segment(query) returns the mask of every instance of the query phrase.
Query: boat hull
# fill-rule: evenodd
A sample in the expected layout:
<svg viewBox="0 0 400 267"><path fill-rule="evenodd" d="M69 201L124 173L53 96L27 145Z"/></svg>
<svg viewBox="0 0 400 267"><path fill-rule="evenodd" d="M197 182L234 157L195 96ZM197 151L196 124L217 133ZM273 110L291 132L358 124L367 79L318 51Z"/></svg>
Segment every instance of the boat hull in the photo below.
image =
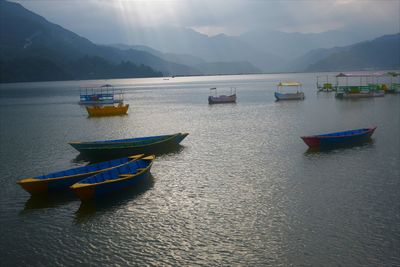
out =
<svg viewBox="0 0 400 267"><path fill-rule="evenodd" d="M83 105L103 105L118 104L123 103L123 100L119 100L116 99L112 100L82 100L78 102L78 104Z"/></svg>
<svg viewBox="0 0 400 267"><path fill-rule="evenodd" d="M232 94L234 95L224 96L226 95L216 96L209 96L208 101L209 104L217 104L232 103L236 103L236 94Z"/></svg>
<svg viewBox="0 0 400 267"><path fill-rule="evenodd" d="M304 94L303 92L293 93L284 93L286 94L275 92L274 95L277 101L284 100L303 100L304 98Z"/></svg>
<svg viewBox="0 0 400 267"><path fill-rule="evenodd" d="M133 172L139 171L137 173L129 174L119 174L121 169L121 168L114 170L118 174L111 174L107 173L108 177L98 182L93 182L102 177L97 178L98 175L90 177L75 184L70 187L78 197L82 201L99 198L105 195L125 189L125 188L133 186L139 183L148 177L149 175L152 164L155 157L153 155L142 159L149 163L143 168L136 167Z"/></svg>
<svg viewBox="0 0 400 267"><path fill-rule="evenodd" d="M369 92L363 93L351 93L341 92L337 92L335 96L336 98L343 99L352 99L363 98L367 98L374 97L374 94Z"/></svg>
<svg viewBox="0 0 400 267"><path fill-rule="evenodd" d="M90 107L86 107L86 109L90 117L94 117L111 116L122 115L126 115L129 107L128 103L127 105L115 106L105 106L101 107L97 106Z"/></svg>
<svg viewBox="0 0 400 267"><path fill-rule="evenodd" d="M72 178L57 180L44 180L32 178L24 179L25 180L19 182L20 185L24 190L33 195L64 190L68 189L69 187L75 183L92 175L94 174L86 174L88 175L84 175L77 177Z"/></svg>
<svg viewBox="0 0 400 267"><path fill-rule="evenodd" d="M108 162L104 162L90 165L53 173L47 175L30 178L23 179L17 182L21 187L32 195L45 193L58 191L63 190L68 190L70 186L86 178L111 169L122 166L128 163L137 160L145 155L136 155L128 158L119 159ZM82 173L72 174L73 172L77 172L78 169L82 169Z"/></svg>
<svg viewBox="0 0 400 267"><path fill-rule="evenodd" d="M305 136L301 137L306 144L311 148L334 148L334 147L358 144L369 141L376 128L377 127L372 127L374 128L369 128L359 129L347 131L321 135L309 136Z"/></svg>
<svg viewBox="0 0 400 267"><path fill-rule="evenodd" d="M156 138L147 142L134 142L136 141L128 142L104 142L74 143L70 143L74 148L84 155L93 158L102 158L117 157L126 155L139 154L155 154L162 153L172 148L177 147L182 140L189 134L187 133L179 133L172 135L160 136L160 140Z"/></svg>

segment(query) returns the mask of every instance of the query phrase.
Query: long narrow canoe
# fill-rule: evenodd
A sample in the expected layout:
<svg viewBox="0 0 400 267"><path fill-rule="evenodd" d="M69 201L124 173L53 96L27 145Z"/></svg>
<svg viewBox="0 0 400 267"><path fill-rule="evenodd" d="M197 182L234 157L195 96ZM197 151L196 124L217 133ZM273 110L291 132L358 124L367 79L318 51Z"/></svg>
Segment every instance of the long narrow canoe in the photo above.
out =
<svg viewBox="0 0 400 267"><path fill-rule="evenodd" d="M44 175L23 179L17 182L20 186L28 192L32 194L36 194L49 192L53 191L69 189L70 186L79 181L87 177L92 176L105 171L111 170L115 168L123 166L130 163L134 162L144 156L143 154L113 160L70 169L51 173Z"/></svg>
<svg viewBox="0 0 400 267"><path fill-rule="evenodd" d="M70 145L83 154L92 157L104 157L128 155L137 154L156 154L161 151L178 145L189 133L177 133L177 134L157 136L144 137L125 139L110 140L104 141L82 142L73 142L69 143Z"/></svg>
<svg viewBox="0 0 400 267"><path fill-rule="evenodd" d="M326 147L332 147L344 145L349 145L356 144L368 141L374 132L377 127L370 128L365 128L332 133L301 137L306 144L311 148Z"/></svg>
<svg viewBox="0 0 400 267"><path fill-rule="evenodd" d="M126 187L134 185L143 180L148 176L155 156L151 155L138 160L110 170L95 175L82 180L72 185L71 188L82 201L100 197L109 193L121 190Z"/></svg>

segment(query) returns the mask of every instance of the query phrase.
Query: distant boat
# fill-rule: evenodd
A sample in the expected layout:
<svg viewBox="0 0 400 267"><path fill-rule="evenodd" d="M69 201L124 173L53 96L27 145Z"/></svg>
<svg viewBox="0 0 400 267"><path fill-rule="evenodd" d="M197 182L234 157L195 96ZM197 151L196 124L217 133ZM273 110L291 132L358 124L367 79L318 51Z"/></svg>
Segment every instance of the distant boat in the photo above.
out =
<svg viewBox="0 0 400 267"><path fill-rule="evenodd" d="M309 136L302 136L303 141L311 148L331 147L356 144L368 141L374 132L377 127L373 127L371 128L365 128L332 133L324 134Z"/></svg>
<svg viewBox="0 0 400 267"><path fill-rule="evenodd" d="M301 83L295 82L280 82L277 86L277 90L274 94L277 101L282 100L303 100L305 96L304 97L304 92L301 91ZM296 87L296 92L283 92L283 88L286 88L284 87L293 88L291 87Z"/></svg>
<svg viewBox="0 0 400 267"><path fill-rule="evenodd" d="M122 115L127 114L128 108L129 108L129 104L124 104L126 105L120 104L116 106L112 105L113 106L98 106L86 107L87 113L88 111L89 116L94 117L109 116Z"/></svg>
<svg viewBox="0 0 400 267"><path fill-rule="evenodd" d="M18 183L23 189L32 194L36 194L68 189L71 185L85 178L114 168L119 167L131 162L135 161L145 155L136 155L132 156L108 161L70 169L51 173L44 175L38 176L31 178L22 179Z"/></svg>
<svg viewBox="0 0 400 267"><path fill-rule="evenodd" d="M132 186L145 179L149 174L155 156L151 155L132 162L130 162L121 166L84 179L72 185L71 188L74 192L82 201L100 197L109 193L117 191L129 186Z"/></svg>
<svg viewBox="0 0 400 267"><path fill-rule="evenodd" d="M236 103L236 88L231 88L231 92L230 95L218 95L217 92L217 88L213 87L215 88L210 88L210 95L208 98L208 103L211 104L233 103ZM214 91L214 96L213 94Z"/></svg>
<svg viewBox="0 0 400 267"><path fill-rule="evenodd" d="M175 133L177 134L143 137L135 138L88 142L74 142L68 143L81 153L90 157L104 157L119 156L137 154L156 154L170 148L175 147L189 134L187 133Z"/></svg>
<svg viewBox="0 0 400 267"><path fill-rule="evenodd" d="M112 85L108 84L104 84L106 85L103 85L98 88L89 88L81 89L80 92L80 99L79 104L88 105L99 105L119 103L123 103L123 95L122 90L118 89L115 89Z"/></svg>
<svg viewBox="0 0 400 267"><path fill-rule="evenodd" d="M330 82L330 78L327 74L325 77L326 78L324 83L321 84L320 81L321 76L317 76L316 79L317 77L316 85L318 92L330 92L336 90L336 86L332 84L331 80Z"/></svg>
<svg viewBox="0 0 400 267"><path fill-rule="evenodd" d="M337 89L335 97L341 99L355 99L360 98L379 97L383 97L387 88L386 84L379 83L377 79L385 77L388 75L384 72L351 72L349 73L340 73L336 75L337 81ZM340 84L339 79L345 79Z"/></svg>

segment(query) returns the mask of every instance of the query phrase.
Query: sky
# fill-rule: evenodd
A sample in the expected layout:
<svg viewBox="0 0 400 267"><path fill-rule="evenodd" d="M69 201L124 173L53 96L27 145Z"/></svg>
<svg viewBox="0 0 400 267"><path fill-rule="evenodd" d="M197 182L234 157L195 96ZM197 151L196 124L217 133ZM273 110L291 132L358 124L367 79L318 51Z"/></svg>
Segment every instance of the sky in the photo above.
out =
<svg viewBox="0 0 400 267"><path fill-rule="evenodd" d="M171 27L182 27L189 28L210 36L222 33L229 35L239 35L248 31L267 30L272 30L288 32L317 33L332 30L339 30L374 36L400 32L400 0L245 0L178 0L174 1L164 0L49 0L11 0L22 4L26 8L44 17L50 21L66 28L97 43L103 43L130 42L125 37L129 31L146 27L162 28L166 26ZM111 41L108 38L119 39Z"/></svg>

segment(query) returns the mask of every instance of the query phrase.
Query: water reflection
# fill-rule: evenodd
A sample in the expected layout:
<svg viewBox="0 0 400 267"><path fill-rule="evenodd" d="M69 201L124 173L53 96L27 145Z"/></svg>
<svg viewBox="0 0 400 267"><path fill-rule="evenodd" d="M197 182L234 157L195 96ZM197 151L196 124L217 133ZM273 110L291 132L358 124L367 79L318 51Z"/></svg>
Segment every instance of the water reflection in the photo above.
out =
<svg viewBox="0 0 400 267"><path fill-rule="evenodd" d="M31 195L31 197L27 200L21 213L22 214L30 210L42 209L51 208L55 208L68 203L72 201L76 200L76 198L72 192L72 191L67 190L69 191L62 191L51 193L39 195Z"/></svg>
<svg viewBox="0 0 400 267"><path fill-rule="evenodd" d="M148 177L142 181L135 185L114 193L104 196L103 198L86 201L82 201L80 207L75 213L74 223L78 223L83 223L88 221L92 218L107 211L108 212L118 208L132 201L152 188L153 188L155 183L153 175L150 173Z"/></svg>
<svg viewBox="0 0 400 267"><path fill-rule="evenodd" d="M321 154L326 154L335 153L349 149L357 149L370 148L374 145L375 141L374 139L370 139L370 140L360 143L350 144L337 144L333 146L327 146L316 148L308 148L304 153L305 156L311 156Z"/></svg>

